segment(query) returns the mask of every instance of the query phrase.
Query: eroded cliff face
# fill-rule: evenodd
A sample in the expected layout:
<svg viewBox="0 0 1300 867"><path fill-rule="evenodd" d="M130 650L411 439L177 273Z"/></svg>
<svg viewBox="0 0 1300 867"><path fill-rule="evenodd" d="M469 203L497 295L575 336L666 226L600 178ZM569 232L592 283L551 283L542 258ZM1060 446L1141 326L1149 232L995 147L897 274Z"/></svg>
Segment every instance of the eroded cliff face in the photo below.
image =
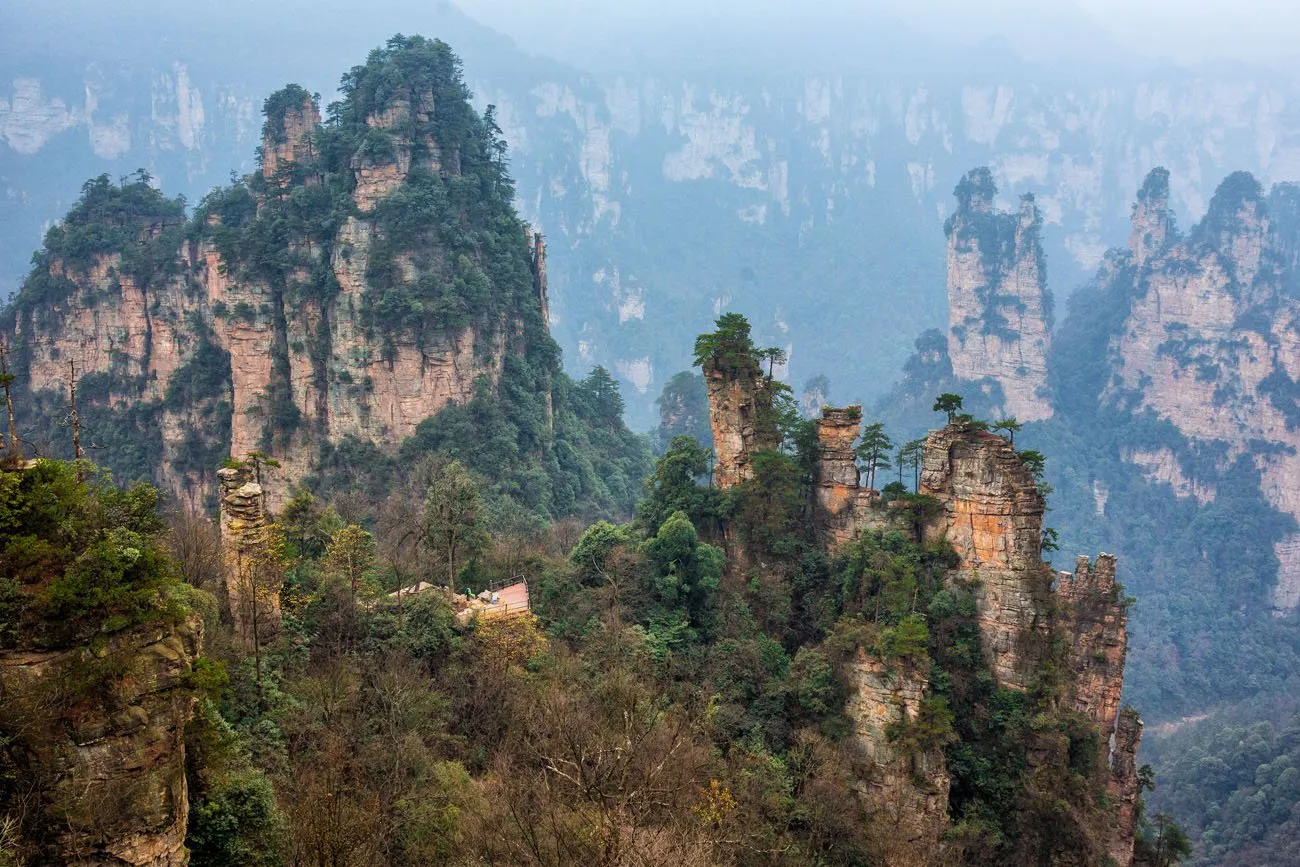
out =
<svg viewBox="0 0 1300 867"><path fill-rule="evenodd" d="M73 373L95 388L82 388L83 399L133 430L121 438L139 440L142 453L126 475L150 474L190 507L213 503L220 457L264 452L281 465L265 470L269 508L277 508L316 467L323 447L353 441L392 450L426 419L498 382L507 358L548 342L545 243L515 218L505 197L474 201L480 184L496 183L495 165L476 164L474 177L461 177L462 148L490 149L455 79L440 83L439 68L382 103L350 107L361 133L350 156L322 152L319 111L305 90L291 86L268 99L259 173L204 200L191 223L143 184L115 188L105 179L99 195L121 215L117 245L71 264L52 254L17 299L9 326L35 401L53 415ZM87 205L86 222L110 219Z"/></svg>
<svg viewBox="0 0 1300 867"><path fill-rule="evenodd" d="M861 407L836 408L827 406L822 409L821 417L816 422L819 449L818 474L814 491L814 513L821 533L832 550L853 538L864 522L872 504L877 500L874 492L862 487L854 447L861 423Z"/></svg>
<svg viewBox="0 0 1300 867"><path fill-rule="evenodd" d="M1140 717L1134 709L1126 707L1121 709L1110 755L1108 790L1115 808L1115 820L1107 852L1118 867L1126 867L1133 863L1134 848L1138 827L1138 806L1141 795L1137 758L1143 727Z"/></svg>
<svg viewBox="0 0 1300 867"><path fill-rule="evenodd" d="M847 68L805 76L774 69L744 80L710 71L600 76L535 57L431 7L429 25L462 50L480 105L495 104L510 143L524 216L546 229L568 254L555 269L557 331L569 356L627 373L629 409L640 427L651 424L654 399L666 378L689 365L687 350L661 338L711 314L724 299L790 324L795 379L843 370L836 389L873 398L885 389L869 371L897 370L918 327L943 326L942 255L929 241L951 208L948 190L966 168L987 163L1009 197L1034 192L1048 226L1048 257L1059 292L1079 283L1123 228L1132 191L1153 164L1174 160L1173 202L1184 214L1203 214L1216 178L1239 166L1274 181L1295 176L1300 150L1287 130L1298 88L1245 67L1199 72L1174 68L1137 76L1113 69L1083 70L1066 86L1011 63L979 82L925 72L873 75ZM262 64L190 68L167 41L124 68L87 65L81 46L63 39L44 64L0 63L0 193L21 205L14 214L18 230L0 243L0 294L19 284L40 233L64 208L59 181L146 165L170 188L196 201L235 168L248 172L259 132L257 108L271 83ZM865 270L834 255L798 262L807 310L790 309L793 270L759 268L756 282L734 279L758 249L786 249L794 243L808 250L864 245ZM205 45L247 47L260 38L275 52L277 28L262 26L257 36L227 23L205 30ZM333 81L335 73L311 49L314 81ZM304 35L330 24L300 18L290 25ZM887 300L861 316L863 292ZM708 287L702 292L678 293L681 285Z"/></svg>
<svg viewBox="0 0 1300 867"><path fill-rule="evenodd" d="M1093 565L1085 555L1077 558L1075 572L1060 574L1057 595L1061 605L1062 628L1070 637L1070 660L1074 671L1073 696L1076 709L1097 723L1105 733L1113 733L1117 726L1127 649L1127 610L1115 577L1116 559L1102 553Z"/></svg>
<svg viewBox="0 0 1300 867"><path fill-rule="evenodd" d="M774 423L770 418L771 396L756 365L753 370L734 370L706 367L704 373L708 395L710 419L716 458L714 480L718 488L727 489L754 477L751 457L755 451L777 448L778 442Z"/></svg>
<svg viewBox="0 0 1300 867"><path fill-rule="evenodd" d="M1027 735L1024 778L1026 809L1057 809L1044 794L1075 772L1076 712L1095 727L1099 771L1088 784L1096 791L1070 807L1069 825L1087 848L1083 863L1103 863L1106 856L1124 867L1132 862L1137 800L1136 751L1142 727L1137 715L1120 707L1127 650L1127 602L1116 579L1115 557L1079 558L1075 573L1056 576L1042 558L1044 500L1035 474L1008 440L961 419L926 437L917 494L889 504L862 486L854 449L861 423L860 407L824 407L817 423L817 465L809 503L820 541L831 554L865 530L887 530L927 542L947 542L956 556L956 564L943 578L949 589L972 594L981 653L976 665L990 673L999 687L1026 693L1049 723ZM952 827L948 801L953 778L946 766L942 737L909 739L907 731L932 697L925 673L905 658L886 658L864 642L844 669L850 689L846 711L854 726L851 744L861 762L855 774L863 804L892 833L875 855L890 865L933 865L960 854L946 833ZM709 395L716 431L735 435L719 452L719 469L726 461L733 477L743 473L749 455L735 398L737 374L714 368ZM927 707L941 717L948 706L946 697ZM1099 808L1103 789L1111 794L1113 807Z"/></svg>
<svg viewBox="0 0 1300 867"><path fill-rule="evenodd" d="M1168 208L1168 173L1154 171L1139 192L1126 268L1114 272L1111 279L1132 281L1131 306L1123 326L1110 341L1111 381L1102 396L1103 404L1136 412L1149 411L1171 423L1190 445L1219 449L1213 468L1191 461L1186 449L1126 449L1121 454L1154 480L1168 482L1177 494L1205 502L1215 498L1217 478L1243 459L1259 471L1262 495L1280 512L1300 517L1300 414L1296 400L1300 371L1300 305L1288 288L1295 266L1288 243L1270 218L1268 203L1256 181L1242 172L1229 177L1217 193L1204 220L1185 237L1173 236ZM1300 537L1292 533L1274 546L1281 567L1272 603L1279 611L1293 610L1300 601Z"/></svg>
<svg viewBox="0 0 1300 867"><path fill-rule="evenodd" d="M890 730L916 720L928 686L927 678L906 663L888 665L860 650L851 666L852 690L846 711L853 724L854 745L862 765L858 773L858 793L889 839L880 841L880 854L888 867L926 867L941 862L942 836L949 826L948 799L951 782L942 751L935 748L917 755L908 755L893 744Z"/></svg>
<svg viewBox="0 0 1300 867"><path fill-rule="evenodd" d="M1074 573L1060 573L1057 589L1059 633L1069 642L1070 696L1075 710L1092 720L1102 733L1108 792L1115 806L1116 818L1107 848L1117 867L1126 867L1132 862L1136 827L1136 806L1140 795L1136 756L1142 733L1142 721L1133 709L1120 707L1128 645L1127 622L1128 604L1116 579L1116 558L1103 552L1092 563L1087 556L1078 556Z"/></svg>
<svg viewBox="0 0 1300 867"><path fill-rule="evenodd" d="M1022 422L1044 420L1053 414L1047 391L1047 354L1050 337L1051 298L1047 291L1043 252L1039 232L1043 220L1031 195L1023 196L1018 214L999 213L993 204L997 189L989 169L978 169L966 175L956 189L958 208L946 224L949 313L948 351L955 377L1001 389L995 396L1001 414L1013 416Z"/></svg>
<svg viewBox="0 0 1300 867"><path fill-rule="evenodd" d="M927 528L927 535L948 539L959 559L957 573L963 581L973 582L984 654L1000 685L1018 689L1028 688L1043 657L1051 626L1051 572L1041 559L1043 499L1030 472L1007 440L976 428L950 426L930 434L924 444L919 492L934 498L940 507Z"/></svg>
<svg viewBox="0 0 1300 867"><path fill-rule="evenodd" d="M1137 800L1136 753L1142 726L1135 712L1120 709L1127 649L1127 603L1116 580L1116 558L1102 553L1094 563L1079 556L1074 574L1062 573L1053 592L1053 575L1041 558L1043 499L1033 476L1007 439L958 424L930 434L925 443L919 491L938 500L939 512L926 529L927 535L942 535L952 546L960 562L951 578L972 583L985 662L1000 685L1021 691L1045 684L1044 673L1060 662L1069 670L1062 698L1098 726L1108 784L1116 805L1107 848L1112 859L1123 867L1131 863L1136 829L1133 807ZM1044 745L1044 753L1029 763L1065 763L1061 747ZM1067 648L1065 660L1057 659L1056 638Z"/></svg>
<svg viewBox="0 0 1300 867"><path fill-rule="evenodd" d="M22 739L9 745L8 757L17 759L33 790L42 796L28 807L43 812L45 826L57 831L43 843L42 863L97 867L183 867L190 859L184 844L189 809L185 773L184 729L193 712L193 696L184 681L201 649L201 622L195 618L170 626L142 627L115 634L95 654L87 649L0 652L0 688L7 724L28 716ZM101 689L59 713L57 706L65 683L94 663L115 665L120 671Z"/></svg>

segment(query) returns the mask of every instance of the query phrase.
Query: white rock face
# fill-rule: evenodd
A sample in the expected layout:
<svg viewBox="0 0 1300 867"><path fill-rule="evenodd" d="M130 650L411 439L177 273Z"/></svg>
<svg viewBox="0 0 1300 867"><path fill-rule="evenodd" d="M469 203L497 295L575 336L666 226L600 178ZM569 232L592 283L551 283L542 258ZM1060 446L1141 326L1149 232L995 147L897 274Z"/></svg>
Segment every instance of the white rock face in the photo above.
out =
<svg viewBox="0 0 1300 867"><path fill-rule="evenodd" d="M651 360L647 357L618 361L616 367L617 372L626 380L631 383L636 390L643 394L647 392L650 384L654 379L654 372Z"/></svg>
<svg viewBox="0 0 1300 867"><path fill-rule="evenodd" d="M25 155L35 154L54 136L76 125L79 121L77 114L62 99L45 94L38 79L20 78L13 81L8 99L0 97L0 139L16 152Z"/></svg>

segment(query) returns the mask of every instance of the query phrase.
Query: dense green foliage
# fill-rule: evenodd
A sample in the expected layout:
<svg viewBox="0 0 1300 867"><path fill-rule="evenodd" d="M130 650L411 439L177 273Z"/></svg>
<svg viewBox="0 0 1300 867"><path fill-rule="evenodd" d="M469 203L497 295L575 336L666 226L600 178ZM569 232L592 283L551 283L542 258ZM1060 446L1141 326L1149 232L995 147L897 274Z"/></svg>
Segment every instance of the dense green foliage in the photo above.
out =
<svg viewBox="0 0 1300 867"><path fill-rule="evenodd" d="M150 383L114 355L113 368L81 377L78 399L84 443L121 479L161 478L164 458L189 499L212 503L216 488L213 470L228 451L232 431L231 364L224 337L236 325L253 326L269 336L270 377L248 419L267 454L320 451L314 485L324 494L349 486L369 492L374 500L421 454L448 452L538 518L631 514L649 468L647 444L626 430L617 382L600 367L576 383L561 371L559 350L542 320L527 228L515 215L504 145L491 114L474 111L455 56L443 42L398 35L343 77L339 100L293 161L281 161L273 179L260 172L209 193L185 225L183 202L164 199L143 176L115 185L103 177L89 183L63 224L51 230L31 277L6 316L45 316L74 285L49 264L62 261L71 274L84 272L101 257L121 256L116 270L147 292L152 316L177 307L203 274L189 274L181 240L215 247L225 275L244 298L195 309L172 324L186 355L166 383ZM303 411L303 388L361 400L374 383L338 365L340 355L391 361L399 343L434 356L462 346L465 329L472 329L475 359L486 371L500 365L500 381L486 375L470 400L425 423L395 460L390 450L353 440L328 441L325 412ZM19 376L17 401L24 437L43 455L71 454L66 392ZM354 197L358 168L398 172L399 163L410 170L367 216L365 285L359 297L342 297L337 269L351 263L360 241L342 229L362 215ZM316 99L299 86L290 84L265 100L266 138L271 146L284 146L286 116ZM336 346L336 319L354 317L364 344ZM13 362L25 371L37 332L19 335ZM167 420L186 433L164 455L163 428ZM156 386L162 399L145 399L146 388Z"/></svg>
<svg viewBox="0 0 1300 867"><path fill-rule="evenodd" d="M954 847L968 863L1067 863L1094 857L1103 813L1097 733L1060 707L1059 684L1047 678L1026 695L998 689L981 661L972 587L946 585L952 552L916 538L933 500L893 490L881 529L829 556L809 520L816 433L774 374L785 353L756 346L745 318L727 313L695 346L706 376L738 377L757 390L754 425L771 444L752 455L753 478L721 493L708 484L709 456L699 441L676 436L647 483L646 447L622 425L623 398L602 367L578 383L567 379L543 323L495 123L470 110L455 58L442 43L398 37L349 74L317 137L316 158L272 179L259 175L205 198L188 234L217 246L235 279L265 288L266 303L213 312L273 331L272 376L262 410L267 451L313 437L291 396L287 323L301 308L326 311L341 291L330 262L350 255L338 232L356 214L354 161L372 168L408 158L413 168L400 188L377 205L360 320L389 355L403 342L435 350L466 326L501 342L501 379L483 378L473 398L426 421L395 457L358 442L321 443L320 473L281 516L286 544L285 630L252 661L220 623L200 684L206 693L190 732L193 863L617 863L704 859L709 863L850 865L874 862L891 829L864 812L854 793L854 746L845 707L859 650L933 685L917 718L890 729L891 746L907 758L942 750L953 778ZM168 561L107 530L44 609L23 602L23 616L118 629L152 615L139 594L159 592L135 573L165 574ZM418 580L475 590L527 579L536 618L461 620L454 594L399 595ZM219 401L221 381L207 369L187 364L163 398L177 408ZM303 338L317 386L328 383L331 332L324 314ZM553 522L559 517L627 514L640 491L646 495L633 524ZM291 87L267 100L268 125L306 92ZM916 441L897 455L916 484ZM198 351L219 370L224 355L209 340ZM212 455L196 441L196 461Z"/></svg>
<svg viewBox="0 0 1300 867"><path fill-rule="evenodd" d="M659 416L659 423L656 433L656 452L663 453L677 436L690 436L706 447L712 445L712 432L710 427L707 390L702 376L690 371L683 371L674 375L664 387L657 401Z"/></svg>
<svg viewBox="0 0 1300 867"><path fill-rule="evenodd" d="M1300 661L1297 620L1275 617L1269 598L1279 571L1273 545L1295 529L1292 519L1272 508L1260 491L1260 475L1251 457L1228 458L1230 448L1260 449L1259 443L1193 443L1151 411L1134 409L1133 396L1113 391L1113 346L1137 300L1146 292L1149 268L1138 270L1127 250L1110 251L1097 278L1071 295L1065 326L1053 335L1048 371L1055 418L1023 426L1015 444L1053 456L1042 479L1054 490L1051 506L1062 555L1108 550L1119 556L1122 581L1139 600L1131 610L1126 688L1151 724L1204 713L1228 701L1254 710L1233 718L1239 728L1267 718L1281 731L1285 715L1278 710ZM1258 805L1267 798L1243 783L1254 778L1259 764L1234 753L1231 779L1199 774L1178 758L1190 737L1181 733L1166 746L1148 737L1146 749L1163 781L1155 803L1187 827L1204 863L1248 863L1276 856L1262 829L1281 822L1226 806L1238 788ZM1294 209L1285 188L1264 199L1257 181L1240 173L1224 181L1205 219L1190 232L1193 250L1221 249L1241 227L1243 209L1253 208L1274 235L1265 249L1262 274L1269 280L1279 268L1284 289L1294 283ZM976 415L1003 402L999 393L952 381L941 334L924 336L899 388L879 409L894 430L917 431L923 423L919 406L937 391L962 391L977 404ZM1204 503L1148 479L1128 458L1135 451L1157 453L1167 449L1187 480L1214 495ZM1176 360L1194 378L1220 378L1212 350L1172 328L1159 352ZM1283 373L1263 381L1259 390L1287 417L1294 415L1295 388ZM1154 203L1168 195L1168 173L1154 172L1138 198ZM1273 340L1268 310L1251 313L1235 324ZM1285 798L1267 803L1278 816L1290 808ZM1222 391L1214 396L1218 406L1236 398ZM1161 835L1150 816L1152 841Z"/></svg>
<svg viewBox="0 0 1300 867"><path fill-rule="evenodd" d="M493 483L493 490L544 516L580 515L586 517L630 513L639 495L641 482L649 468L648 450L643 440L626 429L618 416L611 416L611 396L617 398L616 385L602 371L576 383L561 372L550 373L510 358L496 391L484 388L464 407L450 407L424 423L402 447L401 459L408 460L427 452L442 452L454 457Z"/></svg>
<svg viewBox="0 0 1300 867"><path fill-rule="evenodd" d="M158 491L143 484L120 490L104 475L95 475L89 485L80 482L74 465L45 460L26 471L0 469L0 648L23 646L59 646L96 640L147 621L179 617L185 609L172 604L169 591L177 581L158 539L164 526L157 515Z"/></svg>
<svg viewBox="0 0 1300 867"><path fill-rule="evenodd" d="M323 501L302 493L282 512L278 533L285 541L284 628L253 657L224 622L212 620L209 655L191 678L202 699L187 733L192 862L197 865L311 863L658 863L664 851L716 865L859 865L875 863L895 846L889 820L870 813L854 791L860 745L846 707L863 653L895 674L918 673L932 685L916 716L888 727L889 746L907 763L942 753L952 778L950 851L964 864L1097 864L1103 810L1098 735L1061 708L1059 685L1047 677L1027 694L998 689L982 660L973 588L948 580L956 559L946 543L921 543L916 532L935 502L906 492L882 511L885 529L869 531L829 555L808 517L816 442L805 423L784 425L776 448L753 454L753 478L721 493L708 484L708 451L691 436L677 437L648 480L636 520L626 525L531 521L498 510L515 493L470 475L476 461L518 458L491 452L492 405L486 397L427 427L382 504L335 487ZM464 597L435 590L412 596L384 595L422 580L476 589L526 579L533 613L512 619L456 616ZM563 396L583 413L588 434L618 436L616 390L599 370ZM186 555L179 570L195 586L214 580L200 558ZM146 488L112 496L153 509ZM739 368L755 371L759 356L752 346ZM126 572L108 578L130 588Z"/></svg>
<svg viewBox="0 0 1300 867"><path fill-rule="evenodd" d="M1161 768L1154 799L1155 807L1179 817L1193 831L1199 857L1192 863L1268 867L1292 863L1300 816L1300 724L1293 682L1283 694L1245 702L1201 720L1193 720L1168 735L1159 733L1147 744L1147 757Z"/></svg>
<svg viewBox="0 0 1300 867"><path fill-rule="evenodd" d="M81 725L99 741L114 712L119 726L138 718L118 704L123 691L139 691L137 651L141 634L152 641L198 610L216 608L210 596L181 584L176 566L166 549L156 490L144 483L121 489L85 462L75 464L41 460L24 469L0 468L0 652L6 656L5 676L0 686L0 841L10 864L55 863L51 855L61 834L122 818L104 812L130 810L138 795L129 786L107 790L99 780L85 780L83 799L71 800L55 791L66 782L70 768L49 766L66 729ZM24 666L39 667L37 676L23 673ZM89 739L78 733L76 743Z"/></svg>

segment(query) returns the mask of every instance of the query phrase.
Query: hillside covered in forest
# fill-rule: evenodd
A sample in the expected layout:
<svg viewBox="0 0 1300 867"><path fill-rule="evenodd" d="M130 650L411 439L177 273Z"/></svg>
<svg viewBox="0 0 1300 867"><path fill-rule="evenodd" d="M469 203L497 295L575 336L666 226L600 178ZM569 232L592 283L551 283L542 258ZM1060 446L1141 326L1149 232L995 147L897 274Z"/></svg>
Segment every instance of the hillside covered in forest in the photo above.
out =
<svg viewBox="0 0 1300 867"><path fill-rule="evenodd" d="M504 148L492 114L472 110L455 55L441 42L398 36L349 72L322 122L316 97L292 85L268 98L258 172L210 194L190 213L139 178L89 181L69 217L51 230L20 295L3 311L4 395L13 420L0 480L0 865L662 864L723 865L1172 864L1188 852L1177 826L1142 808L1151 774L1136 761L1143 723L1122 701L1128 645L1127 565L1105 552L1053 571L1043 454L1016 446L1014 430L970 415L956 392L927 398L945 424L908 446L910 474L885 484L882 435L857 406L802 407L776 373L783 351L756 345L745 317L727 312L693 344L698 369L661 401L666 428L652 444L626 430L618 384L600 367L578 382L564 375L549 331L545 241L515 216Z"/></svg>

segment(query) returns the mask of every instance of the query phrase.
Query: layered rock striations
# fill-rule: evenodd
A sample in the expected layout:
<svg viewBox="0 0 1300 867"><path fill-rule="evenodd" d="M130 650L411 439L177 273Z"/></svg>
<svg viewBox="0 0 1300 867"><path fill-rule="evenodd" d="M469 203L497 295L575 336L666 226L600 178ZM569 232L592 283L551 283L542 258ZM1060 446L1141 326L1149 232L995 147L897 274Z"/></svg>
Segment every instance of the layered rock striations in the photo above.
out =
<svg viewBox="0 0 1300 867"><path fill-rule="evenodd" d="M1108 790L1115 812L1115 818L1108 846L1108 855L1118 867L1128 867L1133 863L1134 847L1138 829L1141 788L1137 758L1143 727L1140 717L1134 709L1125 706L1120 712L1110 751Z"/></svg>
<svg viewBox="0 0 1300 867"><path fill-rule="evenodd" d="M1137 819L1136 808L1140 794L1136 757L1142 733L1142 721L1134 709L1121 707L1128 644L1127 625L1128 603L1116 578L1116 558L1103 552L1092 563L1087 556L1078 556L1074 573L1060 573L1057 589L1059 634L1068 641L1071 677L1069 691L1074 709L1094 722L1102 733L1108 792L1117 812L1107 851L1116 864L1125 867L1132 861Z"/></svg>
<svg viewBox="0 0 1300 867"><path fill-rule="evenodd" d="M129 477L149 473L193 506L217 489L210 469L223 457L265 452L282 466L270 497L272 508L315 468L323 447L350 442L394 448L424 420L498 382L507 360L548 345L545 244L514 217L509 184L494 134L472 110L447 46L415 38L395 42L358 69L338 116L322 127L314 99L294 85L267 99L260 172L205 199L187 225L181 207L152 192L145 179L119 188L103 178L90 186L81 206L49 239L36 271L0 322L0 329L22 348L19 373L48 418L57 411L75 360L77 374L96 385L83 391L103 418L103 435L140 442L131 466L118 468ZM107 220L115 224L108 241L86 233Z"/></svg>
<svg viewBox="0 0 1300 867"><path fill-rule="evenodd" d="M17 769L33 798L26 809L41 812L40 823L54 831L43 843L42 863L97 867L182 867L190 861L185 842L189 805L186 785L184 731L193 711L193 694L185 680L202 647L201 622L195 617L175 624L133 628L113 635L93 654L88 648L0 651L0 693L6 725L24 733L10 744L6 759L21 756ZM60 714L57 707L62 692L95 664L114 660L122 673Z"/></svg>
<svg viewBox="0 0 1300 867"><path fill-rule="evenodd" d="M314 98L299 86L289 86L278 92L264 108L266 121L260 153L262 175L286 187L292 183L291 174L296 167L312 165L316 159L316 131L321 121L319 109Z"/></svg>
<svg viewBox="0 0 1300 867"><path fill-rule="evenodd" d="M858 437L862 415L860 406L841 408L826 406L816 424L818 447L817 476L814 491L814 512L819 531L831 549L851 540L861 525L870 507L876 500L875 493L861 486L854 445Z"/></svg>
<svg viewBox="0 0 1300 867"><path fill-rule="evenodd" d="M999 684L1022 690L1029 687L1042 660L1051 627L1051 573L1040 557L1044 502L1033 477L1007 439L971 427L951 425L926 437L918 492L934 498L939 506L926 534L947 539L959 559L958 576L974 585L983 648L988 663Z"/></svg>
<svg viewBox="0 0 1300 867"><path fill-rule="evenodd" d="M1042 217L1031 194L1022 197L1018 213L999 212L993 203L998 191L990 171L984 167L966 174L955 190L959 206L946 223L949 312L948 349L954 375L960 380L983 383L1001 413L1025 422L1050 418L1053 412L1047 389L1047 356L1052 318L1052 300L1046 286L1045 262L1040 236Z"/></svg>
<svg viewBox="0 0 1300 867"><path fill-rule="evenodd" d="M1023 783L1029 803L1036 803L1035 786L1050 786L1074 772L1078 716L1095 726L1099 773L1090 784L1096 791L1075 806L1080 812L1069 819L1094 855L1125 867L1132 862L1138 795L1135 755L1142 727L1136 714L1120 707L1127 650L1127 601L1117 580L1114 556L1079 557L1075 573L1054 574L1042 558L1044 499L1035 474L1008 440L963 417L928 436L923 445L918 493L888 504L862 485L854 451L861 423L860 407L825 407L816 423L816 459L809 503L817 537L830 554L865 530L911 534L926 542L947 542L956 558L944 578L950 589L972 593L979 636L979 661L999 687L1028 694L1043 715L1043 725L1028 736ZM850 685L846 711L853 724L857 788L865 809L892 834L875 854L889 865L936 864L956 854L950 840L949 796L953 778L946 766L942 737L934 738L934 715L946 713L946 698L926 705L932 697L927 675L909 658L866 642L844 668ZM713 349L704 370L712 376L709 395L715 433L744 431L733 395L755 365L717 365L720 330L696 346ZM743 478L753 451L744 437L737 437L719 452L719 468L728 465L728 486ZM913 723L927 736L911 739L906 734ZM1111 806L1096 812L1104 790Z"/></svg>
<svg viewBox="0 0 1300 867"><path fill-rule="evenodd" d="M1116 561L1112 555L1100 554L1094 564L1085 556L1077 557L1075 573L1061 573L1057 589L1063 633L1070 638L1070 662L1075 674L1072 689L1075 708L1098 724L1108 734L1115 732L1120 707L1123 675L1127 652L1127 611L1115 573Z"/></svg>
<svg viewBox="0 0 1300 867"><path fill-rule="evenodd" d="M1147 178L1135 205L1130 249L1111 254L1121 264L1103 276L1113 287L1121 280L1130 305L1120 327L1111 335L1108 353L1109 381L1101 396L1102 406L1137 413L1149 412L1171 423L1186 442L1122 450L1122 455L1156 480L1171 483L1176 494L1205 502L1215 497L1217 479L1243 460L1259 472L1262 494L1278 511L1300 518L1300 305L1291 288L1298 275L1287 227L1275 223L1269 206L1291 194L1288 188L1276 189L1271 200L1247 173L1233 174L1220 186L1204 219L1185 236L1176 235L1168 206L1168 173L1158 169ZM1281 566L1272 604L1280 611L1293 610L1300 601L1300 535L1292 534L1279 541L1274 549ZM1219 454L1213 466L1191 460L1187 445Z"/></svg>
<svg viewBox="0 0 1300 867"><path fill-rule="evenodd" d="M269 534L271 518L266 509L267 496L252 467L242 465L222 468L218 473L220 484L220 532L223 584L236 635L248 646L271 639L280 632L281 616L280 575L273 562L275 554Z"/></svg>

